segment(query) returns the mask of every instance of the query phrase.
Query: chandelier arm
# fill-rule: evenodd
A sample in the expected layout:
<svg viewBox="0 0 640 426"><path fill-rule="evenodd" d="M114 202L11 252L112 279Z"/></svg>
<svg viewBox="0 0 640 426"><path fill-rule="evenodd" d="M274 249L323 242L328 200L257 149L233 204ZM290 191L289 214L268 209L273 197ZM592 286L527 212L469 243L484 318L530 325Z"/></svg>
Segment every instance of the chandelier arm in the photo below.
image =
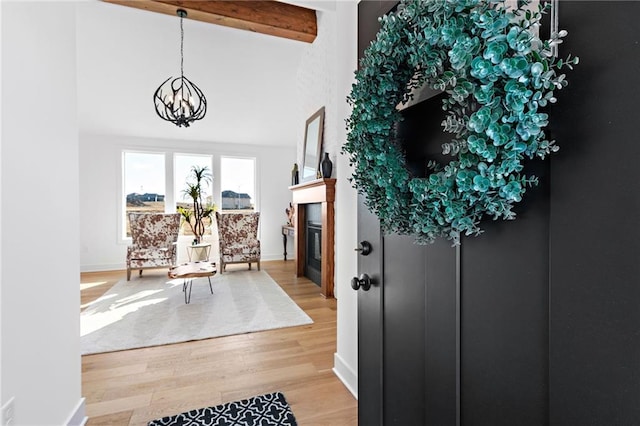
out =
<svg viewBox="0 0 640 426"><path fill-rule="evenodd" d="M184 80L188 81L191 86L200 100L198 107L194 110L193 115L195 120L201 119L206 114L207 106L206 98L200 88L198 87L192 82L186 78Z"/></svg>
<svg viewBox="0 0 640 426"><path fill-rule="evenodd" d="M162 98L161 94L162 96L161 90L166 83L172 78L170 77L162 83L155 92L153 97L154 99L155 109L158 116L164 120L171 121L168 111L167 105Z"/></svg>

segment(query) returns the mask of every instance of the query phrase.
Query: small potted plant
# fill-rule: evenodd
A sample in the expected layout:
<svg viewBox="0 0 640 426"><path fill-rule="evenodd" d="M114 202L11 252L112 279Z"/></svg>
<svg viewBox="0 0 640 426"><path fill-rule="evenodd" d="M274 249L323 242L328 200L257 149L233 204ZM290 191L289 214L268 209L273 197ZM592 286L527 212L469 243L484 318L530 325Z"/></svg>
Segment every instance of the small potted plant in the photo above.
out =
<svg viewBox="0 0 640 426"><path fill-rule="evenodd" d="M194 236L193 244L200 244L205 231L205 219L212 220L212 216L215 211L215 205L212 203L207 203L203 202L203 191L212 183L212 176L207 166L192 166L191 170L186 183L186 188L182 191L184 199L189 199L193 202L191 208L187 208L180 206L177 209L183 219L189 226Z"/></svg>

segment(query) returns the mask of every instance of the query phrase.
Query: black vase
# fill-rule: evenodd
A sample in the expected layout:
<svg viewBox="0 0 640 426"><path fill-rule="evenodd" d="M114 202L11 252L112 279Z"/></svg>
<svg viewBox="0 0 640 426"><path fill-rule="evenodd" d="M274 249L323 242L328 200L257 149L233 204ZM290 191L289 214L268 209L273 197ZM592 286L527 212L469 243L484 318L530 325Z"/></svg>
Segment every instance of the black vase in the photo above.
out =
<svg viewBox="0 0 640 426"><path fill-rule="evenodd" d="M332 169L333 165L329 157L329 153L325 153L324 156L323 160L321 162L321 169L322 177L325 178L330 178L332 173Z"/></svg>

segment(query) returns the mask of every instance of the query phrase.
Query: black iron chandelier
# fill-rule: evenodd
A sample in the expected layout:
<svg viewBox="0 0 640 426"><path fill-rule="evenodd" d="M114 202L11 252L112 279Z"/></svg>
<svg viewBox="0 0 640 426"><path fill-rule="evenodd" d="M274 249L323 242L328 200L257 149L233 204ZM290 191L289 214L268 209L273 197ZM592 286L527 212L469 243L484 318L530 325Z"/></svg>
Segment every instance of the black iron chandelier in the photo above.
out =
<svg viewBox="0 0 640 426"><path fill-rule="evenodd" d="M188 127L194 121L202 119L205 116L207 107L206 99L203 93L197 86L184 76L183 67L184 60L183 49L184 32L183 27L183 18L187 16L187 12L182 9L178 9L177 14L180 18L180 54L181 58L180 67L180 77L173 79L170 77L161 84L155 92L153 97L156 111L161 118L175 124L179 127L183 126Z"/></svg>

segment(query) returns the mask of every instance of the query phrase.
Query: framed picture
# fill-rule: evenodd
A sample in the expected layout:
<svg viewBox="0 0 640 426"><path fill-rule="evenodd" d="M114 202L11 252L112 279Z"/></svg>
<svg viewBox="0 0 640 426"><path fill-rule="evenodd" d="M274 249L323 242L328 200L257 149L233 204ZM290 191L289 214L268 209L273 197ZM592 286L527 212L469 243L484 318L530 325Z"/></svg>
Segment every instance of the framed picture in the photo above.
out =
<svg viewBox="0 0 640 426"><path fill-rule="evenodd" d="M322 149L323 128L325 107L322 107L306 120L305 134L304 139L304 152L301 172L301 182L305 182L317 179Z"/></svg>

